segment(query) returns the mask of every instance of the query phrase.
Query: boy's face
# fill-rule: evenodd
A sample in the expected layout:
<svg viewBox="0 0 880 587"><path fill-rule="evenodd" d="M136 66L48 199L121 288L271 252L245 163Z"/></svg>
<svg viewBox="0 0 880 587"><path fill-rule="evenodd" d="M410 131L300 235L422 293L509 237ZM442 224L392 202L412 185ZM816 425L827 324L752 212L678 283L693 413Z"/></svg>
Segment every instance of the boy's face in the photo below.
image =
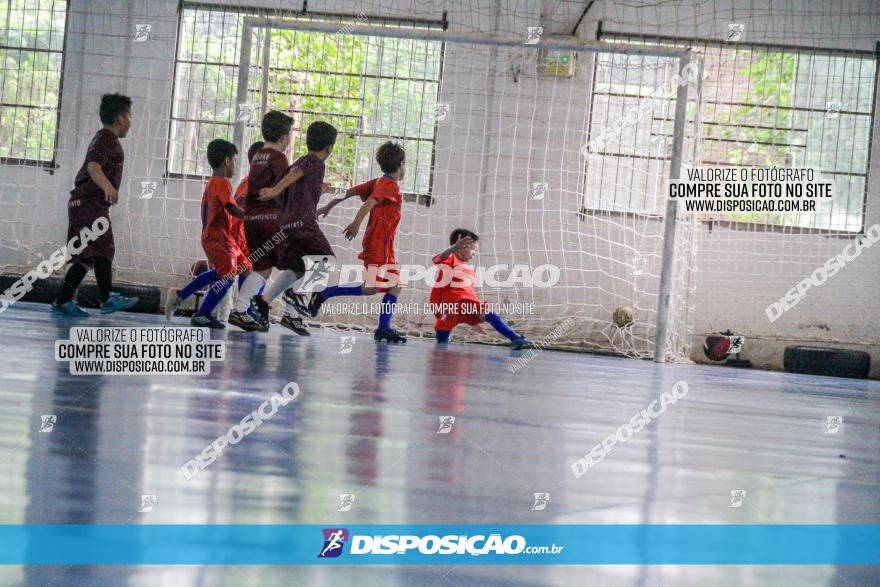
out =
<svg viewBox="0 0 880 587"><path fill-rule="evenodd" d="M403 160L400 165L398 179L400 180L404 179L406 171L406 167L405 160Z"/></svg>
<svg viewBox="0 0 880 587"><path fill-rule="evenodd" d="M122 138L126 137L131 127L132 121L132 116L130 111L123 114L117 115L116 122L118 130L118 137Z"/></svg>
<svg viewBox="0 0 880 587"><path fill-rule="evenodd" d="M225 177L229 178L233 177L235 173L236 163L236 155L231 157L227 157L224 162L224 167Z"/></svg>
<svg viewBox="0 0 880 587"><path fill-rule="evenodd" d="M460 260L466 262L473 258L477 252L478 246L476 242L472 242L467 246L463 248L458 256Z"/></svg>

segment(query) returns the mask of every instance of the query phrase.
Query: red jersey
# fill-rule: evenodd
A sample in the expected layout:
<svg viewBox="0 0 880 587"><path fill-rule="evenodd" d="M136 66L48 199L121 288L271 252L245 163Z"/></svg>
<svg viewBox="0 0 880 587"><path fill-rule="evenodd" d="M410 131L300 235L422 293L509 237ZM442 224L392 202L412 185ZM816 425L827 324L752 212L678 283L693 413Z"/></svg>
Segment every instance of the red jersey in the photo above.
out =
<svg viewBox="0 0 880 587"><path fill-rule="evenodd" d="M202 199L201 207L202 227L201 239L203 246L207 243L224 244L231 241L235 243L236 235L232 230L232 220L237 220L224 208L228 204L235 204L231 183L225 177L214 174L208 181Z"/></svg>
<svg viewBox="0 0 880 587"><path fill-rule="evenodd" d="M245 233L245 229L243 220L231 215L229 217L231 234L246 257L249 254ZM249 182L249 176L245 176L241 181L235 192L235 202L239 207L243 209L248 190Z"/></svg>
<svg viewBox="0 0 880 587"><path fill-rule="evenodd" d="M481 303L475 291L476 276L474 268L460 259L453 253L448 256L445 260L441 260L439 254L432 259L432 263L439 266L435 284L431 291L430 304L451 303L466 301Z"/></svg>
<svg viewBox="0 0 880 587"><path fill-rule="evenodd" d="M248 188L245 211L254 215L264 212L277 212L281 207L278 199L263 201L257 200L261 189L274 186L288 173L289 167L286 155L282 152L275 149L264 148L258 151L251 160L248 177Z"/></svg>
<svg viewBox="0 0 880 587"><path fill-rule="evenodd" d="M402 200L402 195L398 181L390 175L385 176L358 185L353 188L364 202L371 197L379 201L371 210L362 245L363 249L358 258L363 260L366 265L380 265L397 264L394 248L394 241L401 216Z"/></svg>

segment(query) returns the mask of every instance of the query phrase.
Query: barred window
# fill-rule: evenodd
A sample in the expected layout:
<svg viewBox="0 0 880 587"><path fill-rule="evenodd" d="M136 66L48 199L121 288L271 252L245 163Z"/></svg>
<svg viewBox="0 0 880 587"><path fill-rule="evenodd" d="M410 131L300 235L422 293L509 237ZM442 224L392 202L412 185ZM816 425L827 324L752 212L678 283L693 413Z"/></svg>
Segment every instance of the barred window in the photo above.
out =
<svg viewBox="0 0 880 587"><path fill-rule="evenodd" d="M339 16L340 32L333 34L284 28L253 28L251 60L252 74L248 76L247 107L254 109L244 129L244 145L260 138L259 122L263 113L274 108L291 115L295 121L290 157L305 154L305 129L317 119L331 123L340 131L332 158L328 159L328 181L345 183L380 173L373 156L379 144L389 139L400 142L407 151L408 172L401 188L407 193L422 196L430 193L435 130L433 114L439 90L442 54L442 42L348 34L366 19ZM234 127L243 107L236 103L242 30L245 18L256 14L185 6L181 18L167 171L172 175L201 176L209 173L203 154L205 145L215 137L232 140ZM397 21L377 23L370 20L369 25L404 26Z"/></svg>
<svg viewBox="0 0 880 587"><path fill-rule="evenodd" d="M68 5L67 0L0 0L0 107L0 161L7 163L54 165L62 78L66 20Z"/></svg>

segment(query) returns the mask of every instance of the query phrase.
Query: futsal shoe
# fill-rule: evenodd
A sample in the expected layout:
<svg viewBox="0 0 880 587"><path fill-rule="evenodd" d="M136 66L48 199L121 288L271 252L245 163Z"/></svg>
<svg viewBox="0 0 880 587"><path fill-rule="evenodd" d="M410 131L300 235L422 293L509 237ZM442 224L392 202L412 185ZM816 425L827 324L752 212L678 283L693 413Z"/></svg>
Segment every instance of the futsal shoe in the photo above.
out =
<svg viewBox="0 0 880 587"><path fill-rule="evenodd" d="M170 288L168 291L165 307L165 313L166 321L170 321L181 304L182 302L179 296L179 289L175 288Z"/></svg>
<svg viewBox="0 0 880 587"><path fill-rule="evenodd" d="M259 295L254 295L251 301L254 310L253 314L255 319L260 326L260 331L265 332L269 330L269 319L270 305Z"/></svg>
<svg viewBox="0 0 880 587"><path fill-rule="evenodd" d="M249 314L246 311L242 312L232 311L229 316L228 321L231 324L238 327L246 332L250 332L260 330L261 328L260 324Z"/></svg>
<svg viewBox="0 0 880 587"><path fill-rule="evenodd" d="M310 332L306 328L301 317L295 317L289 313L285 313L280 322L281 325L288 328L297 334L303 336L310 336Z"/></svg>
<svg viewBox="0 0 880 587"><path fill-rule="evenodd" d="M377 329L374 334L374 340L378 342L384 341L390 343L406 343L407 341L406 337L402 335L394 329L389 328L385 329Z"/></svg>
<svg viewBox="0 0 880 587"><path fill-rule="evenodd" d="M524 337L518 337L511 340L511 346L512 350L519 350L534 349L535 347L534 343L533 343Z"/></svg>
<svg viewBox="0 0 880 587"><path fill-rule="evenodd" d="M72 300L60 305L52 303L50 312L54 316L62 317L85 318L90 314L81 308Z"/></svg>
<svg viewBox="0 0 880 587"><path fill-rule="evenodd" d="M119 311L125 310L130 308L138 303L139 299L138 297L125 297L116 292L111 292L108 300L101 305L100 310L100 314L110 314Z"/></svg>
<svg viewBox="0 0 880 587"><path fill-rule="evenodd" d="M212 316L198 315L194 315L191 319L190 324L195 327L203 327L220 330L225 329L225 325Z"/></svg>
<svg viewBox="0 0 880 587"><path fill-rule="evenodd" d="M313 295L304 313L312 317L317 317L318 314L322 305L326 300L326 298L322 292L317 292L313 294Z"/></svg>

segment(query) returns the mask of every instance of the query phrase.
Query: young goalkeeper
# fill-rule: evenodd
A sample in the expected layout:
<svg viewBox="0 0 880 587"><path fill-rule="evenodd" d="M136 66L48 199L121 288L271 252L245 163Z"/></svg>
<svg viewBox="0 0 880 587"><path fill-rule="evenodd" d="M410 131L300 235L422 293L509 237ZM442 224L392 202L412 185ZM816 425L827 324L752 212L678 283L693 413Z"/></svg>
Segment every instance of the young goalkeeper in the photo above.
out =
<svg viewBox="0 0 880 587"><path fill-rule="evenodd" d="M510 340L512 349L519 350L534 348L533 343L515 332L495 312L485 312L486 305L477 295L474 288L476 278L474 268L467 263L476 253L478 237L474 232L458 227L450 235L450 247L433 257L433 262L439 269L435 284L431 291L430 300L432 307L436 308L435 335L438 343L447 343L454 328L460 324L468 324L482 333L482 324L486 322L502 335Z"/></svg>

